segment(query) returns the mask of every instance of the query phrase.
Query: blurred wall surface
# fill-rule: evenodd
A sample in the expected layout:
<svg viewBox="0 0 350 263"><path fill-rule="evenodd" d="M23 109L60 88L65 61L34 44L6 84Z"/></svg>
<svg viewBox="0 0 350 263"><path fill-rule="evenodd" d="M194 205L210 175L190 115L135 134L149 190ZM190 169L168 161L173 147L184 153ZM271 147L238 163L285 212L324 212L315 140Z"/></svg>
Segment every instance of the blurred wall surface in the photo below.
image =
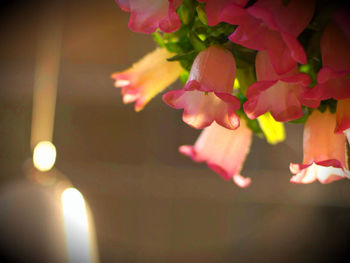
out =
<svg viewBox="0 0 350 263"><path fill-rule="evenodd" d="M181 122L181 112L166 106L158 95L142 112L135 113L132 105L123 105L120 90L114 88L109 74L125 69L156 46L151 36L134 33L127 28L128 14L121 11L114 0L72 0L63 2L64 11L57 100L53 141L57 149L56 169L66 176L83 194L90 206L95 222L100 262L350 262L350 182L344 180L330 184L293 185L289 183L289 162L300 162L302 158L302 127L298 125L287 125L287 141L272 147L256 136L242 174L253 179L252 185L246 189L240 189L231 182L225 181L201 164L197 164L179 154L176 148L183 144L192 144L200 133ZM27 179L25 164L31 158L30 137L33 88L40 25L46 22L42 19L51 1L39 1L1 0L0 5L0 188L0 262L64 262L62 240L56 228L58 213L54 208L50 190ZM182 84L176 83L170 88L180 88Z"/></svg>

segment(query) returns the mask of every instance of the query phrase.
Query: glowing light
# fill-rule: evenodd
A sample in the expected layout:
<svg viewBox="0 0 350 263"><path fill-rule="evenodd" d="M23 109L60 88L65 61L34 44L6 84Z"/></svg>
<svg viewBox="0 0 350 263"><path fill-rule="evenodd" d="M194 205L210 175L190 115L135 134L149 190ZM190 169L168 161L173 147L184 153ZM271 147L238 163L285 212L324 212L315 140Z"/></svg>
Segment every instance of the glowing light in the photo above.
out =
<svg viewBox="0 0 350 263"><path fill-rule="evenodd" d="M67 246L69 261L72 262L92 262L91 257L91 252L89 238L89 234L88 219L86 207L84 199L81 193L77 189L73 188L67 188L62 194L61 196L63 212L65 229Z"/></svg>
<svg viewBox="0 0 350 263"><path fill-rule="evenodd" d="M240 88L240 84L238 78L235 78L234 83L234 89L239 89Z"/></svg>
<svg viewBox="0 0 350 263"><path fill-rule="evenodd" d="M44 9L47 11L42 13L42 17L37 19L43 19L38 24L38 32L35 73L34 77L33 96L32 122L31 133L31 145L32 149L41 141L52 141L54 126L56 102L58 78L59 77L60 59L63 21L63 1L54 0L56 1L49 1L51 5Z"/></svg>
<svg viewBox="0 0 350 263"><path fill-rule="evenodd" d="M311 65L309 64L304 64L306 65L301 65L299 68L300 72L309 73L311 70Z"/></svg>
<svg viewBox="0 0 350 263"><path fill-rule="evenodd" d="M206 39L206 35L204 34L198 34L199 39L203 41Z"/></svg>
<svg viewBox="0 0 350 263"><path fill-rule="evenodd" d="M48 171L54 166L56 158L56 149L54 145L50 142L48 141L42 141L37 144L34 149L33 157L33 161L34 165L38 170L43 171Z"/></svg>

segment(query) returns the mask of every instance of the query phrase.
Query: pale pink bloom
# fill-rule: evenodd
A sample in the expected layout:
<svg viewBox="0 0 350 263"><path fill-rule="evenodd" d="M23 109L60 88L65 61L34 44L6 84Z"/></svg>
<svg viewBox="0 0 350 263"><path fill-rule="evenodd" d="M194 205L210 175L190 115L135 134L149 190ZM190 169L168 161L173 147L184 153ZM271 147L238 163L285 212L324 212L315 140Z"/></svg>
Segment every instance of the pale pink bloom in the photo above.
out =
<svg viewBox="0 0 350 263"><path fill-rule="evenodd" d="M263 114L269 111L276 121L284 122L296 119L302 117L302 105L315 108L319 106L319 102L317 101L303 99L301 96L307 89L310 82L310 78L307 74L298 72L297 66L287 73L280 75L276 73L272 65L269 57L266 51L261 51L257 53L256 62L256 72L258 81L252 84L248 89L246 95L248 99L244 104L244 111L250 119L254 119Z"/></svg>
<svg viewBox="0 0 350 263"><path fill-rule="evenodd" d="M226 49L216 46L212 46L198 54L192 66L187 83L183 89L170 91L163 95L163 100L170 106L176 109L184 109L183 116L183 121L195 128L200 129L208 126L214 121L223 126L229 129L236 129L239 125L239 117L234 112L240 108L240 102L236 97L232 95L236 69L235 61L231 53Z"/></svg>
<svg viewBox="0 0 350 263"><path fill-rule="evenodd" d="M180 6L183 0L116 0L116 2L123 11L131 13L129 21L129 28L135 32L148 33L153 33L159 27L161 31L169 33L176 31L180 27L181 23L179 18L176 12L176 8Z"/></svg>
<svg viewBox="0 0 350 263"><path fill-rule="evenodd" d="M210 126L204 129L195 143L194 146L185 145L180 147L179 150L181 153L190 157L196 162L207 162L208 167L220 175L226 180L232 179L239 187L246 187L250 184L251 180L240 175L242 167L250 148L252 137L252 131L248 128L244 119L242 119L240 127L235 130L230 130L218 125L214 123Z"/></svg>
<svg viewBox="0 0 350 263"><path fill-rule="evenodd" d="M338 100L350 98L350 23L350 19L345 14L339 13L334 16L336 22L331 22L326 28L320 41L323 67L319 72L317 78L318 85L304 94L304 97L313 99L324 100L332 98Z"/></svg>
<svg viewBox="0 0 350 263"><path fill-rule="evenodd" d="M111 76L115 81L115 86L122 89L123 101L125 103L135 102L135 111L139 111L143 109L146 104L155 96L177 80L182 70L181 65L177 62L168 62L166 59L174 55L170 53L165 49L161 48L157 48L157 49L148 54L136 63L129 69L125 71L112 74Z"/></svg>
<svg viewBox="0 0 350 263"><path fill-rule="evenodd" d="M248 16L247 12L244 10L244 6L247 4L248 0L196 0L202 2L206 2L206 12L208 23L208 25L213 26L221 22L231 23L232 24L236 24L244 18L239 16Z"/></svg>
<svg viewBox="0 0 350 263"><path fill-rule="evenodd" d="M336 127L335 132L338 133L344 132L344 133L347 137L349 143L350 145L350 98L348 99L340 100L337 102L336 121Z"/></svg>
<svg viewBox="0 0 350 263"><path fill-rule="evenodd" d="M239 25L232 35L228 38L233 42L248 48L258 50L266 50L270 57L273 67L278 74L282 74L290 71L299 63L304 64L308 61L303 48L297 39L298 35L305 29L311 20L314 12L314 1L296 0L289 1L288 5L284 5L282 0L260 0L243 11L247 12L246 16L239 11L229 12L225 11L225 21ZM230 22L230 14L232 17Z"/></svg>
<svg viewBox="0 0 350 263"><path fill-rule="evenodd" d="M291 178L291 182L296 183L312 183L317 179L322 183L328 183L345 178L350 178L350 173L348 169L346 158L346 140L344 134L335 134L334 129L336 122L336 116L328 111L328 110L322 113L316 109L310 116L307 121L304 128L304 157L303 164L290 164L290 171L296 175Z"/></svg>

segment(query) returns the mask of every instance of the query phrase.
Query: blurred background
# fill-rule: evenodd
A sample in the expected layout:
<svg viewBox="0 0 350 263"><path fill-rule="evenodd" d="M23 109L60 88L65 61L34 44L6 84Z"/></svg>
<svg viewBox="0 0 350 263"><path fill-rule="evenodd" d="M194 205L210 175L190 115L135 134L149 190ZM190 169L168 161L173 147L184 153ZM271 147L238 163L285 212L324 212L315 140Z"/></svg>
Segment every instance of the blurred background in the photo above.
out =
<svg viewBox="0 0 350 263"><path fill-rule="evenodd" d="M269 145L262 139L255 137L242 174L253 179L252 185L246 189L240 189L232 182L227 182L201 164L196 164L178 153L177 148L183 144L193 144L200 132L185 125L181 120L181 111L166 106L158 95L142 112L135 113L132 105L123 105L120 90L114 88L109 74L125 69L155 47L151 36L134 33L127 28L129 14L121 11L113 0L83 0L59 1L58 8L49 1L0 0L0 147L0 262L64 262L68 260L62 225L62 213L54 182L42 184L33 174L31 139L33 96L38 50L42 42L41 27L52 20L52 10L62 10L61 23L62 42L60 47L56 110L52 140L57 150L56 166L51 172L41 173L41 177L63 178L81 192L85 199L94 229L97 254L99 262L350 262L350 182L344 180L330 184L293 185L289 183L289 163L302 161L302 125L287 125L287 141L276 146ZM170 88L180 88L181 84L177 83Z"/></svg>

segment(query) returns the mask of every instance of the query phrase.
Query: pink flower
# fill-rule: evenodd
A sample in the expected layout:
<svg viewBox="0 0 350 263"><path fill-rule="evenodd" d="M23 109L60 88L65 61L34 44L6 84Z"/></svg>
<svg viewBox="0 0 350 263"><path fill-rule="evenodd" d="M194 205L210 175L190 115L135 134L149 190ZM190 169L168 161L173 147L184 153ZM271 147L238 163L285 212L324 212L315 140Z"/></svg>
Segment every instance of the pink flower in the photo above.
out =
<svg viewBox="0 0 350 263"><path fill-rule="evenodd" d="M244 6L247 4L248 0L196 0L202 2L206 2L206 10L208 25L213 26L221 22L231 23L232 24L236 24L236 21L242 21L236 19L244 19L239 16L248 16L247 12L244 10Z"/></svg>
<svg viewBox="0 0 350 263"><path fill-rule="evenodd" d="M235 60L230 52L218 46L212 46L198 54L192 66L188 81L183 89L170 91L163 95L163 100L170 106L176 109L184 109L183 117L183 121L195 128L200 129L208 126L214 121L223 126L229 129L236 129L239 125L239 117L234 112L240 108L240 103L238 99L232 95L234 81L235 77L236 67Z"/></svg>
<svg viewBox="0 0 350 263"><path fill-rule="evenodd" d="M322 113L316 109L310 116L305 125L304 130L304 157L303 164L290 164L290 171L296 175L291 178L291 182L296 183L312 183L317 179L322 183L328 183L342 179L345 177L350 178L350 173L347 166L346 157L346 145L345 136L342 134L334 134L334 128L336 121L335 114L330 113L328 110Z"/></svg>
<svg viewBox="0 0 350 263"><path fill-rule="evenodd" d="M135 106L135 111L139 111L143 109L146 104L155 96L166 88L178 78L182 70L181 65L177 62L168 62L166 59L174 55L170 53L165 49L158 48L149 54L148 54L135 64L129 69L125 71L112 74L111 76L115 81L115 86L122 89L123 101L125 103L130 103L136 101Z"/></svg>
<svg viewBox="0 0 350 263"><path fill-rule="evenodd" d="M257 81L249 87L246 95L248 99L248 101L244 103L244 111L250 119L254 119L263 114L269 111L275 120L283 122L293 120L302 117L302 105L314 108L319 107L319 102L317 101L303 99L301 96L303 92L305 92L310 82L310 78L307 74L298 72L297 66L287 73L279 76L275 71L269 57L266 51L261 51L257 53L256 64Z"/></svg>
<svg viewBox="0 0 350 263"><path fill-rule="evenodd" d="M282 74L291 71L298 63L305 64L307 61L306 54L297 39L298 35L304 30L309 23L313 15L314 9L314 1L296 0L292 0L285 6L282 0L260 0L246 9L247 15L240 14L238 17L236 12L232 12L232 19L231 23L239 25L232 35L228 38L233 42L251 49L260 50L266 50L270 57L273 67L278 74ZM229 22L230 12L225 12L226 16L225 21Z"/></svg>
<svg viewBox="0 0 350 263"><path fill-rule="evenodd" d="M210 126L204 129L197 140L194 146L185 145L180 147L179 150L181 153L190 157L196 162L207 162L208 167L220 175L226 180L232 179L239 187L246 187L250 184L251 180L240 175L242 167L250 148L252 137L252 132L246 125L245 120L243 119L239 128L235 130L230 130L222 127L214 123Z"/></svg>
<svg viewBox="0 0 350 263"><path fill-rule="evenodd" d="M339 100L337 104L336 121L336 127L335 132L338 133L344 132L344 133L347 137L349 143L350 145L350 97L349 99Z"/></svg>
<svg viewBox="0 0 350 263"><path fill-rule="evenodd" d="M180 27L181 23L179 18L176 12L176 8L180 6L183 0L120 0L116 0L116 2L123 11L131 13L129 21L129 28L135 32L148 33L152 33L159 27L161 31L169 33L176 31Z"/></svg>
<svg viewBox="0 0 350 263"><path fill-rule="evenodd" d="M320 42L321 48L323 67L319 72L317 77L318 85L304 94L304 97L313 99L324 100L332 98L338 100L350 98L350 31L350 19L345 15L339 12L335 17L338 23L332 22L327 26L322 36L321 43Z"/></svg>

